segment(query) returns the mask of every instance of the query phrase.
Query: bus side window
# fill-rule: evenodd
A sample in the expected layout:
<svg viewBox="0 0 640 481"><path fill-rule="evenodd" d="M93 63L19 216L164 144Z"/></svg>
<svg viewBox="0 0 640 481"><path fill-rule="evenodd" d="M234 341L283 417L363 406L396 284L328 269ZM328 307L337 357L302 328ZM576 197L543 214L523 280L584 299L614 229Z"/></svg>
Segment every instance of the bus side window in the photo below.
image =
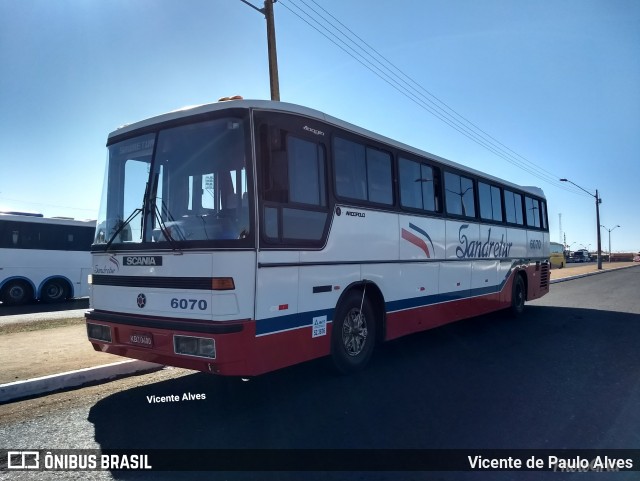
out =
<svg viewBox="0 0 640 481"><path fill-rule="evenodd" d="M421 162L399 157L399 169L400 197L401 205L405 207L435 212L440 212L439 195L440 197L439 175L437 169Z"/></svg>
<svg viewBox="0 0 640 481"><path fill-rule="evenodd" d="M467 177L449 172L445 172L446 209L448 214L469 217L475 217L474 196L474 192L473 181Z"/></svg>
<svg viewBox="0 0 640 481"><path fill-rule="evenodd" d="M506 213L506 219L508 223L523 225L524 221L523 219L522 202L522 197L521 195L508 190L504 189L503 193Z"/></svg>
<svg viewBox="0 0 640 481"><path fill-rule="evenodd" d="M322 239L328 217L327 210L326 175L326 156L323 145L272 127L262 126L260 134L261 140L261 149L263 197L265 204L263 210L263 235L271 242L290 242L295 241L316 242Z"/></svg>

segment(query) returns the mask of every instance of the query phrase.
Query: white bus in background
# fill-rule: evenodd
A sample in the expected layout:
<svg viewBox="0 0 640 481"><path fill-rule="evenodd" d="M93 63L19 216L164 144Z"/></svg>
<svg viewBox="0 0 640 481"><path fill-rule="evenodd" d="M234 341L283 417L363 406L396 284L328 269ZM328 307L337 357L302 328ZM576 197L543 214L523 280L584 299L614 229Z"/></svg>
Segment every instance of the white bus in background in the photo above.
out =
<svg viewBox="0 0 640 481"><path fill-rule="evenodd" d="M363 368L376 343L500 309L522 312L525 301L541 297L549 291L549 238L546 203L542 189L516 185L389 139L311 109L282 102L238 100L185 109L123 127L108 136L109 157L93 252L91 308L86 315L88 336L95 349L113 354L223 375L252 376L327 355L343 373Z"/></svg>
<svg viewBox="0 0 640 481"><path fill-rule="evenodd" d="M0 300L5 305L18 305L37 300L48 302L58 302L69 298L88 296L88 284L87 279L90 272L91 260L90 248L95 234L95 221L82 221L64 218L45 218L39 214L0 213Z"/></svg>

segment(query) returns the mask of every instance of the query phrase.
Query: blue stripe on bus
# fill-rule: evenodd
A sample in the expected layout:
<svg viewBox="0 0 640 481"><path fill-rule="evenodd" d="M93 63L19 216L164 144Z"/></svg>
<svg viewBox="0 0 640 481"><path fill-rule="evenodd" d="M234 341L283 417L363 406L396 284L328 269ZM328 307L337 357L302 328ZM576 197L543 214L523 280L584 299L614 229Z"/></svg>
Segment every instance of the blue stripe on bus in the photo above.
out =
<svg viewBox="0 0 640 481"><path fill-rule="evenodd" d="M430 295L385 302L386 313L404 310L419 308L441 303L461 300L479 296L497 293L501 291L509 277L507 276L501 283L497 285L438 294ZM271 318L261 319L256 320L256 335L265 335L283 331L301 328L311 327L313 323L313 318L326 315L327 317L327 322L332 322L335 309L326 309L322 310L310 311Z"/></svg>
<svg viewBox="0 0 640 481"><path fill-rule="evenodd" d="M325 310L310 311L271 318L256 320L256 336L278 332L312 326L314 317L327 316L327 322L331 322L333 318L334 309L323 309Z"/></svg>
<svg viewBox="0 0 640 481"><path fill-rule="evenodd" d="M386 302L385 307L387 312L393 312L410 309L423 307L446 302L456 301L479 296L497 293L501 291L503 284L493 286L478 288L464 290L418 297Z"/></svg>

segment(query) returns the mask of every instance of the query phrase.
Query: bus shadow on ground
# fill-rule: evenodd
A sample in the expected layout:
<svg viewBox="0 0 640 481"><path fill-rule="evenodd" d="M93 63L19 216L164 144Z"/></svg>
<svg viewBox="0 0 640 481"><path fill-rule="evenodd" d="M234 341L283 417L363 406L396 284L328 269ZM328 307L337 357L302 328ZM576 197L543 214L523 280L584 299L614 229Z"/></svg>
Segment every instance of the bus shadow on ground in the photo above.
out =
<svg viewBox="0 0 640 481"><path fill-rule="evenodd" d="M350 376L337 376L329 368L327 359L317 360L255 378L245 382L235 378L221 378L199 373L114 394L93 405L88 418L95 428L95 439L103 449L361 449L600 448L639 448L637 434L640 429L640 392L636 383L640 372L640 315L588 309L529 306L522 317L515 320L496 314L477 317L379 345L367 370ZM149 396L179 396L179 401L149 403ZM205 400L182 400L188 394L204 394ZM129 473L112 472L117 479L129 479Z"/></svg>

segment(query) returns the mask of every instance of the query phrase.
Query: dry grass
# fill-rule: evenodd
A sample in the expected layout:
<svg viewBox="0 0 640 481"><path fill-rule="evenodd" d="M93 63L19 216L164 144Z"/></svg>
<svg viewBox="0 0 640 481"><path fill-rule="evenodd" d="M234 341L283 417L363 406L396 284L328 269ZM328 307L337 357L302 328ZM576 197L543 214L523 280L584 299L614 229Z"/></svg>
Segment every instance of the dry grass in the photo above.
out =
<svg viewBox="0 0 640 481"><path fill-rule="evenodd" d="M83 324L85 321L84 317L74 317L68 318L49 320L34 321L25 323L13 323L2 325L0 325L0 335L24 332L28 332L62 327L72 325Z"/></svg>

